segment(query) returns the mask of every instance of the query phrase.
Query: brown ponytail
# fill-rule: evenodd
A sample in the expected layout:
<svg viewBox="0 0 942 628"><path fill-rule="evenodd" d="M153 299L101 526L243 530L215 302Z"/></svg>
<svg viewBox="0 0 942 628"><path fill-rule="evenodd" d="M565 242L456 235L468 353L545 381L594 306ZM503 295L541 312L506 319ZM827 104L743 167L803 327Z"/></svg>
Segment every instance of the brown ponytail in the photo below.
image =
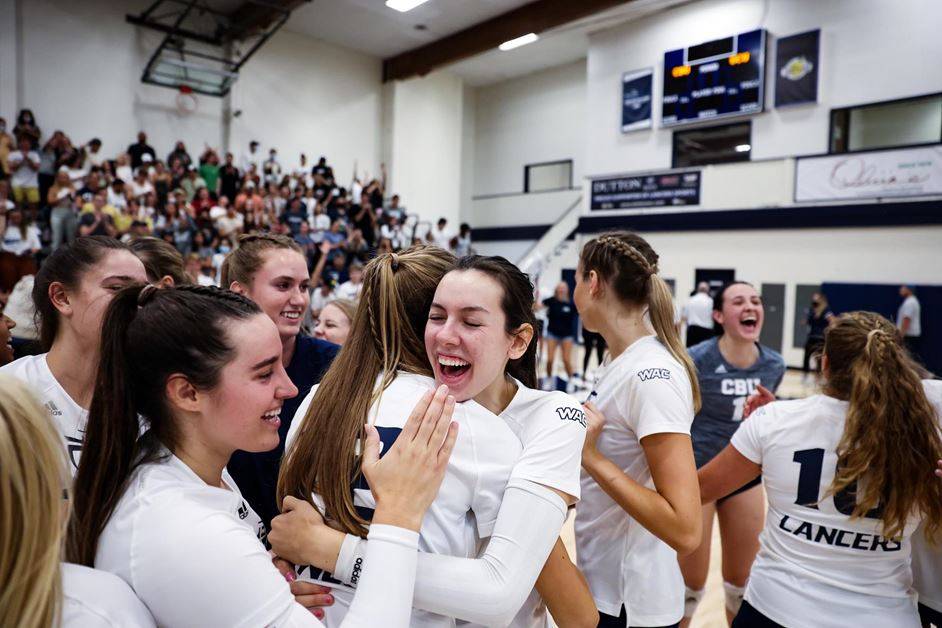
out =
<svg viewBox="0 0 942 628"><path fill-rule="evenodd" d="M350 482L360 475L360 461L356 453L357 439L364 438L369 409L400 370L430 376L432 372L425 350L424 331L435 290L442 277L455 266L455 257L438 247L418 246L399 254L384 254L369 262L364 269L362 295L352 322L350 334L322 380L282 465L278 483L279 504L287 495L310 501L315 492L323 498L326 512L344 532L366 536L366 522L354 508Z"/></svg>
<svg viewBox="0 0 942 628"><path fill-rule="evenodd" d="M883 522L883 535L890 538L900 538L909 518L920 515L924 517L927 538L938 539L942 533L942 483L932 474L937 460L942 459L942 440L939 429L939 418L926 396L917 366L908 355L894 326L881 315L869 312L851 312L836 318L826 331L824 353L828 361L826 394L849 402L843 435L838 446L838 470L828 494L850 493L857 499L852 516L859 517L878 511Z"/></svg>
<svg viewBox="0 0 942 628"><path fill-rule="evenodd" d="M674 307L670 289L658 273L658 255L643 237L633 233L621 231L604 234L588 242L582 249L580 260L583 276L587 277L590 270L595 270L601 279L609 282L620 299L627 303L646 305L651 324L657 336L676 360L684 366L691 384L695 412L699 411L701 404L700 389L696 369L680 340L674 321Z"/></svg>

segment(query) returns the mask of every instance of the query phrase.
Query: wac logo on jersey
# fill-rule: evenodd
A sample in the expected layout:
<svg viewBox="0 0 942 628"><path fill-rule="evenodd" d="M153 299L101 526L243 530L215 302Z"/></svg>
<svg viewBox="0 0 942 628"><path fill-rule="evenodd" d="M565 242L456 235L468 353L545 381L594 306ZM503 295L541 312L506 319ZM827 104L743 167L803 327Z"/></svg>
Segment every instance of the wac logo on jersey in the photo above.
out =
<svg viewBox="0 0 942 628"><path fill-rule="evenodd" d="M562 420L574 421L585 427L588 425L583 411L577 408L571 407L559 407L555 411Z"/></svg>
<svg viewBox="0 0 942 628"><path fill-rule="evenodd" d="M644 369L638 372L638 377L643 381L647 381L653 379L662 379L669 380L671 376L670 370L661 368L651 368L647 369Z"/></svg>

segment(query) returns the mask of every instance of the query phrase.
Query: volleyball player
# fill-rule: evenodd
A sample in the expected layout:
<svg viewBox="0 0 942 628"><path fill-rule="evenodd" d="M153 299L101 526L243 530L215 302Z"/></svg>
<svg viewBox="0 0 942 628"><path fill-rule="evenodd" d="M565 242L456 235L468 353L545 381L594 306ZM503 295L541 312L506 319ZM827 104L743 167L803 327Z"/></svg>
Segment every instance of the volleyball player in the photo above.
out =
<svg viewBox="0 0 942 628"><path fill-rule="evenodd" d="M676 556L692 552L700 544L701 522L698 485L689 429L700 402L695 369L677 334L670 289L657 273L658 256L642 237L626 232L614 232L592 239L582 249L576 274L575 303L585 327L602 334L612 358L599 372L587 411L589 426L583 457L582 496L575 522L578 564L587 578L601 617L599 626L676 626L683 614L683 582Z"/></svg>
<svg viewBox="0 0 942 628"><path fill-rule="evenodd" d="M314 331L314 337L339 345L343 345L349 335L356 308L356 302L348 299L337 299L326 304L320 311Z"/></svg>
<svg viewBox="0 0 942 628"><path fill-rule="evenodd" d="M73 243L59 248L46 259L36 276L32 292L32 299L39 323L40 343L47 353L23 357L1 368L0 372L15 377L28 385L59 429L68 455L70 473L75 474L82 450L84 430L93 391L95 372L98 363L100 332L104 313L114 294L132 282L145 282L147 278L143 264L126 245L114 239L101 236L78 238Z"/></svg>
<svg viewBox="0 0 942 628"><path fill-rule="evenodd" d="M144 265L149 282L167 287L186 285L194 283L186 272L183 257L173 245L159 238L153 237L141 237L132 239L128 244L131 249Z"/></svg>
<svg viewBox="0 0 942 628"><path fill-rule="evenodd" d="M689 353L697 369L703 404L694 419L691 432L697 466L702 467L725 447L741 422L746 399L761 387L775 392L784 376L785 364L780 354L758 343L765 317L762 300L756 289L746 282L733 282L722 287L714 296L713 319L723 334L690 347ZM703 541L695 552L680 559L686 590L683 626L687 625L704 593L710 559L710 549L714 516L718 516L722 543L722 570L727 618L730 622L738 611L751 565L758 550L758 536L763 526L764 502L760 478L755 479L731 494L703 507Z"/></svg>
<svg viewBox="0 0 942 628"><path fill-rule="evenodd" d="M363 295L349 339L321 385L304 402L299 412L310 402L310 410L289 435L288 456L280 482L281 491L310 495L317 480L321 509L353 534L344 536L323 526L311 506L291 500L291 513L274 520L271 540L275 550L288 558L332 571L333 575L313 571L319 581L335 587L338 603L327 611L328 620L342 615L349 587L366 564L357 562L358 527L345 527L345 518L361 526L374 502L366 486L357 482L352 505L362 519L346 514L350 472L338 466L353 458L346 453L354 444L336 446L345 433L355 437L365 419L378 426L385 439L395 439L402 406L434 382L426 373L447 384L460 403L455 414L463 429L443 485L423 524L413 626L453 626L455 618L488 625L545 625L546 615L532 589L546 584L553 617L596 616L586 588L558 545L548 572L544 568L566 515L566 505L578 497L578 474L584 418L577 402L561 392L534 395L536 373L531 286L526 276L503 258L465 258L449 273L453 260L442 250L427 248L379 257L366 267ZM319 532L334 538L334 551L304 550L303 538L315 538ZM394 379L374 394L374 383L388 377L383 369L388 356L401 356ZM461 559L477 554L475 538L491 538L480 560ZM343 408L362 403L363 409L352 412ZM331 506L331 492L339 503Z"/></svg>
<svg viewBox="0 0 942 628"><path fill-rule="evenodd" d="M268 234L253 234L239 236L238 247L226 257L221 270L222 286L251 299L272 319L279 331L282 361L290 379L299 392L297 396L284 402L280 415L279 442L271 451L255 452L236 451L227 467L246 499L267 526L279 511L275 497L279 467L284 450L285 438L298 405L313 385L318 382L337 352L337 345L303 334L300 327L310 302L309 279L305 257L300 247L288 236Z"/></svg>
<svg viewBox="0 0 942 628"><path fill-rule="evenodd" d="M126 582L149 609L159 626L320 626L320 622L295 600L260 539L266 532L257 514L246 504L225 466L234 450L267 451L277 445L280 405L297 393L282 364L278 329L253 301L228 291L196 286L166 289L132 286L116 294L104 319L101 355L89 417L85 451L75 480L74 505L67 541L68 560L114 573ZM427 507L437 493L457 432L450 419L454 403L443 388L422 398L403 428L402 436L379 461L379 434L369 429L363 454L363 472L378 495L368 557L377 566L364 576L344 625L407 627L411 603L419 525ZM142 421L148 430L140 436Z"/></svg>
<svg viewBox="0 0 942 628"><path fill-rule="evenodd" d="M915 627L920 625L911 588L910 557L913 533L921 521L927 538L938 542L942 529L942 484L932 475L935 464L942 454L938 410L929 399L939 397L939 381L920 382L919 372L902 345L896 328L880 314L852 312L836 317L826 331L822 368L827 382L824 393L796 401L774 402L752 413L740 426L729 445L699 472L703 502L709 502L761 475L770 505L742 605L732 627L813 625L824 628L853 625Z"/></svg>
<svg viewBox="0 0 942 628"><path fill-rule="evenodd" d="M0 536L4 541L4 549L0 554L0 581L4 582L0 601L0 625L30 628L152 628L155 624L146 608L123 581L111 574L68 563L60 564L60 550L64 532L64 520L60 512L69 505L62 498L62 485L70 482L59 434L26 386L13 378L1 377L0 382L0 458L4 461L0 471Z"/></svg>

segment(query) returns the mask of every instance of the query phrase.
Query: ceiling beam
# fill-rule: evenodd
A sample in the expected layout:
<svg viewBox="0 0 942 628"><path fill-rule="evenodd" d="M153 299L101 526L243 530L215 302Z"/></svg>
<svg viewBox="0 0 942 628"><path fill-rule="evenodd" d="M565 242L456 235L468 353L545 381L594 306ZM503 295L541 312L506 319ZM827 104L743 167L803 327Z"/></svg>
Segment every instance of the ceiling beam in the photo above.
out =
<svg viewBox="0 0 942 628"><path fill-rule="evenodd" d="M626 0L537 0L530 3L420 47L398 54L383 61L383 82L425 75L438 68L495 48L504 42L532 32L537 34L630 1Z"/></svg>

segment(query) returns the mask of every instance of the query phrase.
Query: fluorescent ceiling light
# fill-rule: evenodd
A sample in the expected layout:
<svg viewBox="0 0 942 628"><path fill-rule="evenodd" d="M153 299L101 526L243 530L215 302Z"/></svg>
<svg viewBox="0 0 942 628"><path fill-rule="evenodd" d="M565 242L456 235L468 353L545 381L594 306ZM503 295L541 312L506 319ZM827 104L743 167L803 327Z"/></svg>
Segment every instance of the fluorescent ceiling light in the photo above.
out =
<svg viewBox="0 0 942 628"><path fill-rule="evenodd" d="M532 32L522 36L505 42L500 45L499 49L503 51L508 51L534 42L538 40L538 35Z"/></svg>
<svg viewBox="0 0 942 628"><path fill-rule="evenodd" d="M735 146L735 151L738 152L747 152L751 150L751 145L749 144L740 144Z"/></svg>
<svg viewBox="0 0 942 628"><path fill-rule="evenodd" d="M401 12L407 12L427 2L429 0L386 0L386 6Z"/></svg>

